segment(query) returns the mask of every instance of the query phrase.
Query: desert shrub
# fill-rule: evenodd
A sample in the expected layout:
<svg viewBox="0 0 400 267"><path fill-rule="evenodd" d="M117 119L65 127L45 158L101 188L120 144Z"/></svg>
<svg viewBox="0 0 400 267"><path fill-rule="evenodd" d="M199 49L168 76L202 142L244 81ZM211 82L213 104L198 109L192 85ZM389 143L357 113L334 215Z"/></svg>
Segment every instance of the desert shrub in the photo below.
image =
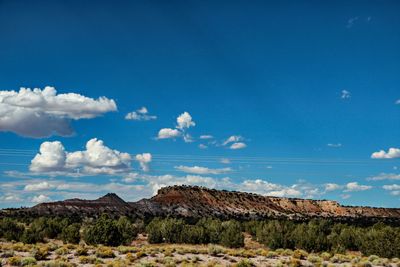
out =
<svg viewBox="0 0 400 267"><path fill-rule="evenodd" d="M95 264L97 259L96 257L92 256L80 256L79 258L79 262L82 264Z"/></svg>
<svg viewBox="0 0 400 267"><path fill-rule="evenodd" d="M37 260L35 258L31 257L25 257L27 258L22 258L21 261L21 266L31 266L36 264L37 262Z"/></svg>
<svg viewBox="0 0 400 267"><path fill-rule="evenodd" d="M21 264L22 259L21 258L20 256L14 256L10 258L9 257L7 261L9 265L14 266L20 266Z"/></svg>
<svg viewBox="0 0 400 267"><path fill-rule="evenodd" d="M43 241L43 235L40 233L35 232L35 230L28 228L26 229L25 229L20 239L23 243L30 244L34 244Z"/></svg>
<svg viewBox="0 0 400 267"><path fill-rule="evenodd" d="M181 239L182 243L195 244L201 244L206 243L206 239L204 231L206 231L202 227L194 225L184 225L181 235Z"/></svg>
<svg viewBox="0 0 400 267"><path fill-rule="evenodd" d="M217 255L222 253L223 251L223 250L220 246L214 245L209 245L208 248L208 254L213 256L217 256Z"/></svg>
<svg viewBox="0 0 400 267"><path fill-rule="evenodd" d="M105 247L101 246L97 248L96 252L96 256L102 258L114 258L115 256L115 255L112 249L108 247Z"/></svg>
<svg viewBox="0 0 400 267"><path fill-rule="evenodd" d="M87 256L88 254L88 248L85 246L78 246L76 249L75 253L73 253L77 256Z"/></svg>
<svg viewBox="0 0 400 267"><path fill-rule="evenodd" d="M78 244L80 240L80 231L81 225L78 223L74 223L65 227L61 232L60 237L63 242L68 243Z"/></svg>
<svg viewBox="0 0 400 267"><path fill-rule="evenodd" d="M220 220L216 219L206 218L202 218L204 219L199 220L196 225L203 228L204 230L204 243L209 243L218 244L220 241L220 235L222 231L222 224Z"/></svg>
<svg viewBox="0 0 400 267"><path fill-rule="evenodd" d="M388 226L387 226L380 223L376 224L367 231L365 233L361 238L362 241L360 247L361 252L367 255L375 254L380 256L389 258L394 257L398 257L400 254L400 229Z"/></svg>
<svg viewBox="0 0 400 267"><path fill-rule="evenodd" d="M292 249L294 248L293 241L291 238L291 233L295 227L294 223L288 221L284 221L272 220L270 221L260 222L256 228L256 240L264 244L272 249L284 248L288 248Z"/></svg>
<svg viewBox="0 0 400 267"><path fill-rule="evenodd" d="M4 219L0 219L0 238L4 238L9 241L19 241L24 231L24 226L20 224L19 224L14 220L10 218L2 218Z"/></svg>
<svg viewBox="0 0 400 267"><path fill-rule="evenodd" d="M116 221L110 218L105 213L92 225L88 225L84 230L83 237L85 241L89 244L101 244L113 246L117 246L121 244L123 240L122 234L118 228Z"/></svg>
<svg viewBox="0 0 400 267"><path fill-rule="evenodd" d="M32 257L33 257L37 260L46 260L48 255L49 255L48 248L46 247L41 247L37 246L39 247L34 247L31 252Z"/></svg>
<svg viewBox="0 0 400 267"><path fill-rule="evenodd" d="M160 218L155 218L147 225L146 230L146 231L148 235L148 242L151 243L161 243L163 242L163 238L162 233L160 228L161 220Z"/></svg>
<svg viewBox="0 0 400 267"><path fill-rule="evenodd" d="M331 230L330 225L326 220L312 220L309 222L296 225L296 226L292 232L290 237L294 244L296 248L300 248L309 251L326 251L330 249L330 245L328 240L328 236Z"/></svg>
<svg viewBox="0 0 400 267"><path fill-rule="evenodd" d="M250 267L257 266L251 261L246 259L242 259L242 260L234 266L239 267Z"/></svg>
<svg viewBox="0 0 400 267"><path fill-rule="evenodd" d="M121 243L127 245L129 245L136 237L138 233L138 228L137 228L129 221L127 217L123 216L124 217L120 217L118 221L116 223L118 229L121 234Z"/></svg>
<svg viewBox="0 0 400 267"><path fill-rule="evenodd" d="M55 249L55 254L60 255L65 255L69 254L69 250L65 247L62 247L58 248L56 251Z"/></svg>
<svg viewBox="0 0 400 267"><path fill-rule="evenodd" d="M220 243L221 244L227 247L237 248L239 247L243 247L244 245L244 235L243 237L241 226L239 222L232 220L228 221L223 223L223 229L221 234Z"/></svg>

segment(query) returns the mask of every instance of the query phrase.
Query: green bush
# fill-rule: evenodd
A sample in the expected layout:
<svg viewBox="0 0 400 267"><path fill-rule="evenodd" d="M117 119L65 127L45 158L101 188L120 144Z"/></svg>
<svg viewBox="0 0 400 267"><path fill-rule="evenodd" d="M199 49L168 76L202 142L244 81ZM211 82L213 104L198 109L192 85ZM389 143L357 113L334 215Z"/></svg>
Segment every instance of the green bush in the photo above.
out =
<svg viewBox="0 0 400 267"><path fill-rule="evenodd" d="M122 234L118 228L116 221L110 218L105 213L92 225L88 225L85 229L83 235L85 241L89 244L101 244L113 246L117 246L123 243L123 238Z"/></svg>
<svg viewBox="0 0 400 267"><path fill-rule="evenodd" d="M222 224L223 228L221 235L220 244L225 245L223 246L229 247L236 248L245 246L244 245L244 235L243 237L241 226L239 222L232 220L225 222Z"/></svg>
<svg viewBox="0 0 400 267"><path fill-rule="evenodd" d="M60 235L61 240L65 243L69 243L78 244L80 241L80 231L81 225L78 223L74 223L70 225L69 225L63 229Z"/></svg>
<svg viewBox="0 0 400 267"><path fill-rule="evenodd" d="M0 238L4 238L9 241L19 241L24 231L24 229L23 225L18 224L16 221L10 218L2 218L4 219L0 219Z"/></svg>

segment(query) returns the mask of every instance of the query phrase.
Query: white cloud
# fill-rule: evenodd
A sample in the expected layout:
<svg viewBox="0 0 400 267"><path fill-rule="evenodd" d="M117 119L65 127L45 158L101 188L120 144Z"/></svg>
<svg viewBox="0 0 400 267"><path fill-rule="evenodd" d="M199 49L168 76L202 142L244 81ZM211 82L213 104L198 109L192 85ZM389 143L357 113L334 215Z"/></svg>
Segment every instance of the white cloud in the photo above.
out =
<svg viewBox="0 0 400 267"><path fill-rule="evenodd" d="M400 185L396 184L391 184L393 185L384 185L382 188L391 192L389 193L394 196L400 196Z"/></svg>
<svg viewBox="0 0 400 267"><path fill-rule="evenodd" d="M183 135L183 138L185 143L189 143L194 142L194 141L191 135L186 133L186 134Z"/></svg>
<svg viewBox="0 0 400 267"><path fill-rule="evenodd" d="M70 120L88 119L100 116L107 112L116 111L117 107L114 100L103 97L96 99L73 93L62 94L58 94L54 87L47 86L42 90L38 88L33 89L25 88L21 88L18 92L14 91L0 91L0 131L9 131L23 136L40 138L55 135L68 136L74 133L70 124Z"/></svg>
<svg viewBox="0 0 400 267"><path fill-rule="evenodd" d="M201 134L200 139L212 139L215 138L211 135L202 135Z"/></svg>
<svg viewBox="0 0 400 267"><path fill-rule="evenodd" d="M365 185L361 185L357 183L359 182L350 182L345 185L345 192L350 192L363 191L368 190L372 188L372 186Z"/></svg>
<svg viewBox="0 0 400 267"><path fill-rule="evenodd" d="M143 171L147 172L151 169L149 169L149 164L152 160L152 155L149 153L145 153L141 154L137 154L135 158L139 163Z"/></svg>
<svg viewBox="0 0 400 267"><path fill-rule="evenodd" d="M158 135L157 139L167 139L172 138L174 139L181 136L181 132L179 130L175 129L167 128L162 128L164 129L160 129Z"/></svg>
<svg viewBox="0 0 400 267"><path fill-rule="evenodd" d="M230 143L238 142L243 140L243 137L238 135L232 135L223 142L222 145L224 145L224 146Z"/></svg>
<svg viewBox="0 0 400 267"><path fill-rule="evenodd" d="M381 173L379 175L367 178L367 180L377 181L384 180L400 180L400 174L390 173Z"/></svg>
<svg viewBox="0 0 400 267"><path fill-rule="evenodd" d="M371 158L376 159L385 159L400 158L400 149L398 148L389 148L388 152L386 152L383 150L377 151L379 152L374 152L371 156Z"/></svg>
<svg viewBox="0 0 400 267"><path fill-rule="evenodd" d="M182 166L175 166L175 170L176 169L183 172L195 174L223 174L232 171L232 169L231 168L227 168L213 169L205 167L195 166L189 167L191 166L184 166L180 165Z"/></svg>
<svg viewBox="0 0 400 267"><path fill-rule="evenodd" d="M185 110L185 112L178 116L177 119L177 127L175 128L183 130L184 129L189 128L196 125L194 121L192 119L191 115L187 112Z"/></svg>
<svg viewBox="0 0 400 267"><path fill-rule="evenodd" d="M29 184L24 187L25 192L26 191L38 191L47 190L53 188L53 186L46 181L42 181L44 182Z"/></svg>
<svg viewBox="0 0 400 267"><path fill-rule="evenodd" d="M157 116L148 114L148 109L145 107L143 107L135 111L129 112L125 117L126 121L127 120L146 121L153 120L157 119Z"/></svg>
<svg viewBox="0 0 400 267"><path fill-rule="evenodd" d="M328 143L327 145L328 147L337 148L342 147L342 144L340 143Z"/></svg>
<svg viewBox="0 0 400 267"><path fill-rule="evenodd" d="M140 178L138 173L130 173L128 174L122 178L122 181L126 183L132 183L138 181Z"/></svg>
<svg viewBox="0 0 400 267"><path fill-rule="evenodd" d="M8 203L12 203L21 202L24 200L18 196L19 195L11 193L7 193L1 196L0 197L0 204L1 202Z"/></svg>
<svg viewBox="0 0 400 267"><path fill-rule="evenodd" d="M41 194L40 195L34 196L31 201L31 202L36 203L40 203L47 202L51 201L51 197L50 199L48 196Z"/></svg>
<svg viewBox="0 0 400 267"><path fill-rule="evenodd" d="M201 149L206 149L209 147L207 145L203 144L199 144L198 148L199 147Z"/></svg>
<svg viewBox="0 0 400 267"><path fill-rule="evenodd" d="M66 161L66 153L62 143L58 141L52 142L46 142L42 143L40 147L39 152L31 161L30 170L34 172L44 172L59 171L63 171L65 167Z"/></svg>
<svg viewBox="0 0 400 267"><path fill-rule="evenodd" d="M245 143L241 142L237 142L230 145L232 146L228 147L233 150L242 149L247 147L247 145Z"/></svg>
<svg viewBox="0 0 400 267"><path fill-rule="evenodd" d="M323 186L325 186L325 191L328 192L337 190L341 188L342 186L339 185L334 183L327 183Z"/></svg>
<svg viewBox="0 0 400 267"><path fill-rule="evenodd" d="M391 184L393 185L383 185L382 189L383 187L383 189L392 191L393 190L400 190L400 185L396 184Z"/></svg>
<svg viewBox="0 0 400 267"><path fill-rule="evenodd" d="M300 197L303 193L294 187L296 186L289 187L281 185L268 182L260 179L255 179L257 180L246 180L239 185L238 188L239 190L256 193L263 195L266 195L280 197Z"/></svg>
<svg viewBox="0 0 400 267"><path fill-rule="evenodd" d="M399 99L394 103L396 104L400 104L400 99Z"/></svg>
<svg viewBox="0 0 400 267"><path fill-rule="evenodd" d="M41 173L65 174L77 172L81 172L83 174L114 174L127 171L130 169L130 164L131 158L129 154L113 150L104 145L103 141L93 138L86 143L86 151L66 152L62 144L58 141L42 143L39 153L32 159L30 169L32 172Z"/></svg>
<svg viewBox="0 0 400 267"><path fill-rule="evenodd" d="M352 196L349 194L342 194L339 196L343 199L348 199Z"/></svg>
<svg viewBox="0 0 400 267"><path fill-rule="evenodd" d="M341 98L344 99L349 99L351 98L351 94L350 92L346 90L342 90L341 93Z"/></svg>

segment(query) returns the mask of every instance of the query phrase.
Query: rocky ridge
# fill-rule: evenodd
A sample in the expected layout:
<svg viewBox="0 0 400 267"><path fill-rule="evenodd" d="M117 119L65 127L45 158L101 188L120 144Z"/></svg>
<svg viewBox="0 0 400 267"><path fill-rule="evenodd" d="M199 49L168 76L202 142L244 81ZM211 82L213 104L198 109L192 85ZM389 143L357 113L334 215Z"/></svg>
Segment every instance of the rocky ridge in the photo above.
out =
<svg viewBox="0 0 400 267"><path fill-rule="evenodd" d="M205 217L212 217L224 219L237 219L241 220L275 218L280 219L306 220L313 218L327 218L339 221L362 221L371 222L383 220L400 224L400 208L383 208L344 206L335 201L265 196L249 193L211 189L195 186L171 186L160 189L157 195L149 199L145 199L135 202L126 202L115 194L111 193L95 200L70 199L62 201L42 203L30 208L3 210L3 216L8 214L43 215L79 216L84 217L97 216L102 213L118 216L123 215L141 218L164 217L168 216L190 218L195 219Z"/></svg>

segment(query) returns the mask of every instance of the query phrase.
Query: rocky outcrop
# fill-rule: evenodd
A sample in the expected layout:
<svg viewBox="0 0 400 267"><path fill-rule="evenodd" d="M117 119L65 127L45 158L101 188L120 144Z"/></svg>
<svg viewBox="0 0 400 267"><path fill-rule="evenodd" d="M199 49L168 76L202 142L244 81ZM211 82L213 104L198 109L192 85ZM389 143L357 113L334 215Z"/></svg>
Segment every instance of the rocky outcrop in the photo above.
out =
<svg viewBox="0 0 400 267"><path fill-rule="evenodd" d="M196 186L172 186L160 189L157 195L149 199L145 199L135 202L126 202L115 194L108 194L96 200L90 200L72 199L55 202L43 203L30 208L9 210L8 212L41 215L74 215L84 217L96 216L103 213L119 216L123 215L142 218L162 217L166 216L192 218L213 217L224 219L237 219L241 220L275 218L285 218L295 220L307 220L311 218L327 218L335 220L348 222L357 221L365 222L386 221L400 224L400 208L382 208L362 207L342 206L336 201L277 197L265 196L249 193L210 189Z"/></svg>

